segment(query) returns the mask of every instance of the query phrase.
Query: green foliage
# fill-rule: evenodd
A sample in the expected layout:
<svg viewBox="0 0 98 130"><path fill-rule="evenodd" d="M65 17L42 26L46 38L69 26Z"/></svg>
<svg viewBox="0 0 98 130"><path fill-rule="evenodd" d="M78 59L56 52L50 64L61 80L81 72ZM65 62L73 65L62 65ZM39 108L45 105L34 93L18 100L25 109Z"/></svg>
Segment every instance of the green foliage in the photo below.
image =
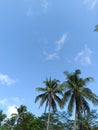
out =
<svg viewBox="0 0 98 130"><path fill-rule="evenodd" d="M78 130L84 130L82 129L87 130L94 130L98 129L98 115L97 110L92 110L92 111L88 113L82 114L82 118L81 119L77 121L78 126Z"/></svg>
<svg viewBox="0 0 98 130"><path fill-rule="evenodd" d="M52 130L72 130L73 128L73 120L71 120L69 115L65 112L58 112L54 113L51 113L50 116L50 127L48 127ZM41 120L45 125L46 126L47 126L47 122L48 118L47 120L48 113L45 113L43 114L42 115L40 118Z"/></svg>
<svg viewBox="0 0 98 130"><path fill-rule="evenodd" d="M43 87L36 88L37 91L42 93L35 98L35 102L38 102L36 101L40 100L40 108L45 102L45 112L47 112L47 107L48 109L48 113L44 113L41 117L37 117L32 114L32 113L28 111L26 106L24 105L19 106L21 107L16 107L17 111L17 114L13 113L10 118L6 118L6 116L1 109L0 114L0 130L51 130L78 130L98 130L98 115L97 111L93 110L94 111L90 111L90 107L89 102L90 100L94 105L98 105L98 96L94 93L88 88L86 86L89 82L93 81L93 78L92 77L82 78L80 76L81 72L80 70L76 70L74 73L64 72L64 73L66 77L65 82L64 81L61 85L59 82L59 80L49 78L44 81L45 87L41 88ZM64 112L59 112L57 111L58 105L61 109L62 108L67 104L68 106L68 113ZM73 121L71 117L75 111L75 118Z"/></svg>

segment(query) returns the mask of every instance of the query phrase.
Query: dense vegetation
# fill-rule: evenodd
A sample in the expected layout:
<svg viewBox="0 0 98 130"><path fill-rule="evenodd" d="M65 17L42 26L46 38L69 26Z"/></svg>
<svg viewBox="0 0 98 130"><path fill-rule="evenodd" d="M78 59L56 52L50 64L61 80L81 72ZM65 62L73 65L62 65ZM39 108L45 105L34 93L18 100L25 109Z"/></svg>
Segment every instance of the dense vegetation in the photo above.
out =
<svg viewBox="0 0 98 130"><path fill-rule="evenodd" d="M41 107L44 103L45 105L45 112L39 117L37 117L27 110L27 108L25 105L21 105L19 108L15 108L17 109L17 114L13 113L10 118L7 118L5 114L4 114L2 110L0 112L0 130L98 130L98 115L97 110L91 110L89 103L91 102L92 104L97 106L98 104L98 96L94 93L87 87L86 86L89 82L94 81L92 77L81 78L80 76L81 72L80 70L76 70L74 73L64 72L65 76L65 81L61 83L60 82L59 80L48 78L44 81L45 87L36 88L37 92L41 92L36 98L35 96L35 101L36 103L39 99L40 101L40 105ZM58 111L58 106L61 110L62 111Z"/></svg>

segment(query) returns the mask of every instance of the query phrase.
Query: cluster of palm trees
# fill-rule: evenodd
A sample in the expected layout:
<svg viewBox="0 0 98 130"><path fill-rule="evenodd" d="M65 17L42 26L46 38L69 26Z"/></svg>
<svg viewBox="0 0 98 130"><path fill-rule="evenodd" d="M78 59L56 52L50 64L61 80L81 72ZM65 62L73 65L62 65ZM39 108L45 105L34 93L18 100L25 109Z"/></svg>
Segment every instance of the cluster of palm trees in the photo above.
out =
<svg viewBox="0 0 98 130"><path fill-rule="evenodd" d="M36 103L39 99L40 101L40 106L43 106L44 102L45 104L45 112L46 112L48 108L48 117L47 126L47 130L51 130L49 129L50 119L50 113L52 112L56 112L58 106L62 109L67 109L69 114L73 116L71 117L74 117L74 121L73 126L74 124L74 130L78 130L77 126L78 126L77 122L81 122L82 126L80 127L83 127L83 115L84 117L86 113L87 114L91 112L90 111L89 101L93 103L91 104L98 105L98 96L94 93L87 87L86 87L89 82L94 80L93 79L92 77L81 78L80 76L81 72L80 70L74 70L76 71L72 73L66 72L64 72L64 73L66 77L65 81L62 83L61 84L59 80L48 78L44 81L45 87L40 87L36 88L37 92L43 92L37 96L36 95L35 101ZM87 130L89 130L88 128Z"/></svg>

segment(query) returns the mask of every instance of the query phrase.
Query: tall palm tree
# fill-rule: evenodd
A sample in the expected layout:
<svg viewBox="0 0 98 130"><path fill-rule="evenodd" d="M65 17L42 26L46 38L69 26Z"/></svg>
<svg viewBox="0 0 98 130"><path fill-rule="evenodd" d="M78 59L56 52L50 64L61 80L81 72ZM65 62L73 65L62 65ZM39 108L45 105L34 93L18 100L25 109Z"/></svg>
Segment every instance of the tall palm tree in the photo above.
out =
<svg viewBox="0 0 98 130"><path fill-rule="evenodd" d="M45 113L48 107L48 119L47 126L47 130L49 130L50 116L50 112L52 109L54 113L57 109L57 103L61 109L62 107L62 102L61 98L62 92L61 87L59 85L59 80L53 79L52 81L51 76L50 78L45 80L44 82L45 86L44 88L40 87L36 88L37 91L42 92L42 94L38 95L35 100L36 103L40 98L40 106L41 106L45 103L46 103L45 106Z"/></svg>
<svg viewBox="0 0 98 130"><path fill-rule="evenodd" d="M90 107L89 106L88 101L90 101L95 104L98 104L98 98L90 89L86 87L86 85L89 81L93 81L93 78L92 77L88 77L84 79L79 77L79 76L81 73L81 71L80 70L76 70L76 71L72 73L64 72L65 76L66 76L66 80L63 84L63 85L65 88L65 90L63 99L64 105L67 101L68 103L68 112L72 114L72 113L75 109L74 124L74 130L78 129L76 127L76 120L80 118L81 118L81 113L86 111L88 112L90 111Z"/></svg>

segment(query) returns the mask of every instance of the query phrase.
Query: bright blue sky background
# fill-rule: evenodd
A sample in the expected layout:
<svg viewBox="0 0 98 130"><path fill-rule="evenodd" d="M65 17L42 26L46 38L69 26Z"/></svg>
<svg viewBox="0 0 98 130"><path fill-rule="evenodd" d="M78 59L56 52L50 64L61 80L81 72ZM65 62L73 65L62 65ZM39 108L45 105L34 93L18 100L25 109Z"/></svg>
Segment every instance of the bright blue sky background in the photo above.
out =
<svg viewBox="0 0 98 130"><path fill-rule="evenodd" d="M72 72L76 69L80 69L82 73L82 77L92 76L96 80L89 85L92 91L98 94L98 62L97 58L98 54L98 33L93 31L96 24L98 24L98 0L68 0L70 1L62 0L1 0L0 3L0 108L5 110L9 114L14 111L13 109L15 105L18 106L22 104L26 105L31 112L36 115L40 115L44 112L43 108L39 109L39 104L34 103L35 98L38 94L35 89L37 87L44 86L43 81L46 77L50 77L58 79L62 82L65 78L62 72L66 71Z"/></svg>

